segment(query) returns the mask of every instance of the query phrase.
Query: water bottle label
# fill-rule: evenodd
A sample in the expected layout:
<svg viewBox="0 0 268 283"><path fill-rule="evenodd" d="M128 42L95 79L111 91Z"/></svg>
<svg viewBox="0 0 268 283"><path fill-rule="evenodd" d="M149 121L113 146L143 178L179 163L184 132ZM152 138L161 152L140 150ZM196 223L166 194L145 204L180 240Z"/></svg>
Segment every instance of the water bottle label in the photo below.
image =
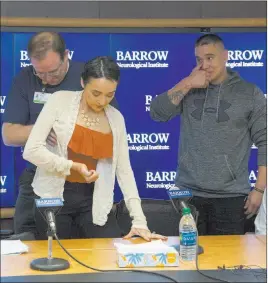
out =
<svg viewBox="0 0 268 283"><path fill-rule="evenodd" d="M181 232L180 237L180 245L187 246L191 246L196 245L196 243L197 233L195 232Z"/></svg>

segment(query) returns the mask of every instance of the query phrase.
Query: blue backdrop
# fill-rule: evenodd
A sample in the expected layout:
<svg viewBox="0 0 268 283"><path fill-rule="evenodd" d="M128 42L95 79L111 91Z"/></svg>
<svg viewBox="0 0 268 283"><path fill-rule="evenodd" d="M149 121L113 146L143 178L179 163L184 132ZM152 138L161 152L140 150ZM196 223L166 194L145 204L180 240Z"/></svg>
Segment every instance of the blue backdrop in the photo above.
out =
<svg viewBox="0 0 268 283"><path fill-rule="evenodd" d="M105 34L62 33L70 53L70 59L78 61L86 61L98 55L111 55L116 59L121 69L121 78L119 87L116 95L122 112L126 120L131 161L141 198L150 198L167 199L166 189L173 185L178 152L179 126L179 117L167 123L156 123L150 119L149 112L151 99L156 95L170 88L183 78L189 74L195 65L194 46L195 41L200 35L199 33L149 34L119 34L113 33ZM237 70L243 78L258 85L266 95L266 33L262 32L252 33L220 33L229 52L228 66ZM26 51L27 43L33 33L1 33L1 84L1 113L4 111L12 78L24 67L30 63ZM25 166L25 161L21 158L22 148L15 148L5 147L1 140L1 207L9 207L14 205L16 199L18 178ZM253 147L249 165L249 180L253 185L256 179L257 169L257 150ZM115 197L117 201L122 197L118 187L116 187Z"/></svg>

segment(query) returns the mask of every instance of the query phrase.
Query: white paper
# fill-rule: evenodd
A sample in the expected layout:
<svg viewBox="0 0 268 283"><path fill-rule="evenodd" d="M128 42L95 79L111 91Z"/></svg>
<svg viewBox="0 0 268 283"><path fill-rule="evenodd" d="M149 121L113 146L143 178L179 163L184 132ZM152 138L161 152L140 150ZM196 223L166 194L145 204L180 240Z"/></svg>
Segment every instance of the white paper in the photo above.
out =
<svg viewBox="0 0 268 283"><path fill-rule="evenodd" d="M15 254L19 254L28 252L28 246L23 243L19 240L1 240L1 255Z"/></svg>
<svg viewBox="0 0 268 283"><path fill-rule="evenodd" d="M118 253L122 254L127 253L177 253L176 249L173 247L167 245L161 240L155 240L157 241L146 242L148 243L136 244L130 244L114 243Z"/></svg>

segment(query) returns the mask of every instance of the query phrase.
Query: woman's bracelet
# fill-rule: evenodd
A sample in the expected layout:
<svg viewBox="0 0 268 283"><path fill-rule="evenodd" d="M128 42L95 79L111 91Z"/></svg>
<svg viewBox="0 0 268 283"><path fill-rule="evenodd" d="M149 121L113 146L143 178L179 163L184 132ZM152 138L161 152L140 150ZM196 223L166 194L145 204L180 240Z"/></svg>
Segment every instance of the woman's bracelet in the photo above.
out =
<svg viewBox="0 0 268 283"><path fill-rule="evenodd" d="M254 187L254 190L260 193L264 194L264 190Z"/></svg>

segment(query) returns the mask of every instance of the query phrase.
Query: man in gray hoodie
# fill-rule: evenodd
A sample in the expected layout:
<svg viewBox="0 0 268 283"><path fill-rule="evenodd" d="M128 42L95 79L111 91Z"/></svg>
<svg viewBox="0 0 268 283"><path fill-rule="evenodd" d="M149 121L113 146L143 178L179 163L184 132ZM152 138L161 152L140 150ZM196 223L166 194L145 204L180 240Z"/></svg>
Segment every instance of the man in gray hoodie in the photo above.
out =
<svg viewBox="0 0 268 283"><path fill-rule="evenodd" d="M193 197L190 202L196 207L200 214L198 224L199 235L236 234L244 234L244 224L246 219L256 214L261 204L263 193L266 187L266 149L267 145L266 132L266 100L264 95L258 87L242 79L237 73L225 67L228 59L228 53L221 38L214 34L207 34L202 36L196 41L195 50L197 65L190 75L182 80L170 90L155 97L151 104L150 113L152 120L166 122L180 114L181 128L177 174L175 182L178 187L192 189ZM253 142L258 148L258 175L255 187L251 192L248 175L248 162Z"/></svg>

